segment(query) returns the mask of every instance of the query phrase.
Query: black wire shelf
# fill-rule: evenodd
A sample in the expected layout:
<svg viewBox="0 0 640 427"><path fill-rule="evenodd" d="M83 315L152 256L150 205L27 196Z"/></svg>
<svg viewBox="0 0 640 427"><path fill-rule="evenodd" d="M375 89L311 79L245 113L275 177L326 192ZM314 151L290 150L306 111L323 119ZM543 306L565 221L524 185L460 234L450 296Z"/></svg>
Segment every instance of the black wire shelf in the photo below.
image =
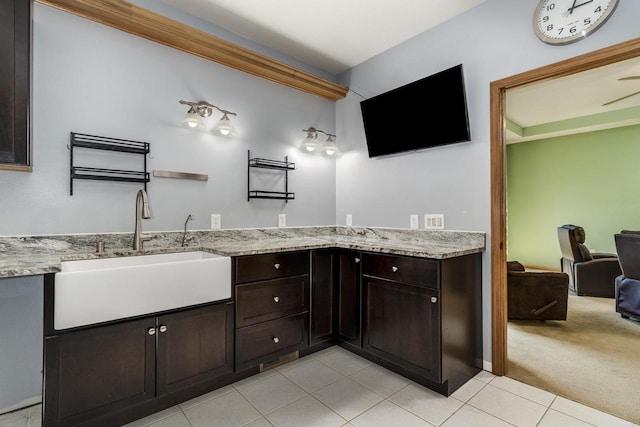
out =
<svg viewBox="0 0 640 427"><path fill-rule="evenodd" d="M295 163L289 162L287 156L284 157L284 161L260 158L252 158L250 150L248 150L247 202L253 199L261 199L284 200L286 204L290 200L295 200L295 193L289 191L288 182L288 175L289 171L295 170ZM257 168L277 170L284 172L284 185L285 187L283 192L275 191L251 190L251 168Z"/></svg>

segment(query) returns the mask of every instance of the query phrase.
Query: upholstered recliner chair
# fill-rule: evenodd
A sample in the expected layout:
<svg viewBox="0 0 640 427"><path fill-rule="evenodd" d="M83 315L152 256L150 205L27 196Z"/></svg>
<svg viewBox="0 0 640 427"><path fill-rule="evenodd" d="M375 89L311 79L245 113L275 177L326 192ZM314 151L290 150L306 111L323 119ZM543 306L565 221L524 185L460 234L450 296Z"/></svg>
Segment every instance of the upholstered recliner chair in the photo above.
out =
<svg viewBox="0 0 640 427"><path fill-rule="evenodd" d="M585 232L583 228L575 225L563 225L557 229L562 256L561 263L561 271L569 274L569 288L581 296L589 296L615 298L615 278L622 273L616 254L598 253L591 253L585 245Z"/></svg>
<svg viewBox="0 0 640 427"><path fill-rule="evenodd" d="M567 307L569 279L567 274L558 272L527 272L522 264L516 261L507 262L508 320L566 320L567 314Z"/></svg>
<svg viewBox="0 0 640 427"><path fill-rule="evenodd" d="M615 284L616 312L620 313L623 318L631 318L640 321L640 234L636 232L622 232L614 236L617 251L622 270L622 274L616 278Z"/></svg>

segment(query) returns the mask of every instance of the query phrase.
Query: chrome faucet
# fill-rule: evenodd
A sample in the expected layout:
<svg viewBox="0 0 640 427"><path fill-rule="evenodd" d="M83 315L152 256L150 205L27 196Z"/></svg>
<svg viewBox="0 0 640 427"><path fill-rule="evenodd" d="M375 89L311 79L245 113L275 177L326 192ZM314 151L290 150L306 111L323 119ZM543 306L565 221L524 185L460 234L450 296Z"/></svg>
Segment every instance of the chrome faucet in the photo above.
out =
<svg viewBox="0 0 640 427"><path fill-rule="evenodd" d="M143 250L143 242L146 240L150 240L150 237L142 237L142 231L141 220L150 218L151 215L148 203L148 197L146 191L140 189L137 194L136 201L136 209L135 226L133 242L133 250Z"/></svg>

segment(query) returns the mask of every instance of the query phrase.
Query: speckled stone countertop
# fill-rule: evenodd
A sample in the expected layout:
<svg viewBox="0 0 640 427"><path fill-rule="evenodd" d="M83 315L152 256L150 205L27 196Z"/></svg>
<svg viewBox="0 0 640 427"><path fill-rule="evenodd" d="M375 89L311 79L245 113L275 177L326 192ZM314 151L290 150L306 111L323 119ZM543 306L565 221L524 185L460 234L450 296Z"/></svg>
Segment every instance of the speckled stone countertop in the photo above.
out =
<svg viewBox="0 0 640 427"><path fill-rule="evenodd" d="M183 232L151 232L143 234L153 238L145 243L143 252L131 250L133 233L84 234L27 236L0 236L0 278L27 276L58 272L62 261L201 250L227 256L237 256L276 252L329 248L337 248L438 259L443 259L484 251L486 242L485 232L419 230L361 227L324 226L320 227L297 227L250 229L230 229L187 232L183 247ZM99 240L104 242L105 252L96 253L96 244Z"/></svg>

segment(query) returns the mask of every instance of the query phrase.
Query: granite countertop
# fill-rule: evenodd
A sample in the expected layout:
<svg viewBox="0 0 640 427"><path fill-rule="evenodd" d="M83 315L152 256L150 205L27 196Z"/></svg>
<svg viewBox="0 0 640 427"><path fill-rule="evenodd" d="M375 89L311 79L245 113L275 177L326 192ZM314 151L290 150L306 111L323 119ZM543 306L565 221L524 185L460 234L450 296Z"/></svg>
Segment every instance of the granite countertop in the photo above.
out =
<svg viewBox="0 0 640 427"><path fill-rule="evenodd" d="M189 231L186 236L186 246L182 246L183 232L171 232L143 233L153 239L145 243L144 251L135 251L131 249L132 233L120 233L0 237L0 278L28 276L59 272L62 261L201 250L225 256L238 256L277 252L329 248L337 248L438 259L442 259L480 252L485 249L485 232L415 230L383 228L326 226L322 227L306 227ZM105 252L95 253L96 241L104 241Z"/></svg>

